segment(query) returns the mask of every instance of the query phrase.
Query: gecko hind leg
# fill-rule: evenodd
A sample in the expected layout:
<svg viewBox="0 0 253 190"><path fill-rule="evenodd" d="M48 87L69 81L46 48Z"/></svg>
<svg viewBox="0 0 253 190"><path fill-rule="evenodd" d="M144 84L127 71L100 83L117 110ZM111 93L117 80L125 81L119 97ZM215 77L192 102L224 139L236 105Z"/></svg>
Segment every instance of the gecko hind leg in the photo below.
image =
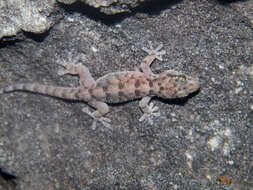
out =
<svg viewBox="0 0 253 190"><path fill-rule="evenodd" d="M91 112L88 108L88 107L83 108L82 111L87 114L94 119L92 125L92 129L96 130L96 125L98 121L100 122L106 127L110 129L111 129L111 120L108 118L107 118L103 116L109 112L109 108L107 104L103 102L97 101L93 100L95 101L89 102L87 103L93 107L97 108L97 110L93 112Z"/></svg>
<svg viewBox="0 0 253 190"><path fill-rule="evenodd" d="M100 122L106 127L110 129L113 129L110 126L111 120L109 118L103 117L98 117L96 116L100 113L97 111L92 112L87 108L89 107L86 107L82 109L83 112L87 114L94 119L92 123L92 127L90 127L94 130L95 130L97 126L97 122L99 121Z"/></svg>

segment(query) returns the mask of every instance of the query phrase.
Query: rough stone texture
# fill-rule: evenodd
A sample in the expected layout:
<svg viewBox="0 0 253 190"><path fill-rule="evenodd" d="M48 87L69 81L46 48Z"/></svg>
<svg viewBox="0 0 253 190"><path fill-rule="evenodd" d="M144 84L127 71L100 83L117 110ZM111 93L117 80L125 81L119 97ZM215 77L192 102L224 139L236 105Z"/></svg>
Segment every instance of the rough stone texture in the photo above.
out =
<svg viewBox="0 0 253 190"><path fill-rule="evenodd" d="M144 0L95 0L83 0L79 1L75 0L45 0L41 1L23 0L0 0L0 39L4 37L14 36L21 31L29 32L38 34L48 31L50 27L51 27L61 19L60 15L57 14L59 5L57 2L66 4L67 6L73 4L79 7L84 11L88 9L87 5L92 7L103 13L111 15L119 13L130 12L134 8L140 5ZM147 0L145 1L151 1Z"/></svg>
<svg viewBox="0 0 253 190"><path fill-rule="evenodd" d="M247 18L248 20L248 21L253 28L253 1L244 1L242 2L235 2L230 5L241 14Z"/></svg>
<svg viewBox="0 0 253 190"><path fill-rule="evenodd" d="M52 0L35 1L19 0L1 0L0 3L0 40L2 37L15 35L22 30L27 32L38 33L42 33L48 30L53 23L53 19L52 15L50 15L53 9L54 5L54 1Z"/></svg>
<svg viewBox="0 0 253 190"><path fill-rule="evenodd" d="M15 185L16 187L15 181L16 177L10 174L5 172L6 171L2 171L0 168L0 189L3 190L11 190L15 189Z"/></svg>
<svg viewBox="0 0 253 190"><path fill-rule="evenodd" d="M143 2L146 1L152 1L150 0L80 0L86 4L95 8L99 8L101 12L105 13L110 15L119 13L130 12L131 10L132 9L138 6Z"/></svg>
<svg viewBox="0 0 253 190"><path fill-rule="evenodd" d="M72 4L76 2L83 2L83 3L92 7L97 8L103 13L110 15L116 14L120 13L131 12L131 10L137 7L142 3L146 1L147 2L152 0L56 0L59 2L66 4ZM158 2L159 3L162 1Z"/></svg>
<svg viewBox="0 0 253 190"><path fill-rule="evenodd" d="M135 69L146 54L140 49L151 41L156 45L162 42L167 53L163 62L156 61L151 68L156 72L160 72L164 69L172 69L184 72L200 79L202 83L201 91L184 101L162 101L154 99L155 104L160 107L161 117L156 119L153 126L137 122L141 115L137 101L113 106L108 116L113 120L113 131L101 126L95 130L91 129L92 119L80 110L86 105L80 102L65 101L35 94L18 92L0 96L0 170L13 175L16 188L21 190L68 189L209 189L252 189L253 179L253 99L253 81L252 69L253 31L246 18L228 6L215 1L187 0L173 4L167 3L146 7L145 11L125 18L110 17L110 21L87 15L74 7L70 11L63 7L58 16L63 18L60 22L52 27L48 33L41 35L26 34L24 41L1 42L0 57L0 87L17 82L37 82L65 86L75 86L79 84L76 77L68 76L60 77L56 74L60 66L55 63L61 58L71 58L83 53L86 59L84 63L96 78L113 71ZM13 184L5 183L1 188L12 188ZM0 180L4 180L0 175Z"/></svg>

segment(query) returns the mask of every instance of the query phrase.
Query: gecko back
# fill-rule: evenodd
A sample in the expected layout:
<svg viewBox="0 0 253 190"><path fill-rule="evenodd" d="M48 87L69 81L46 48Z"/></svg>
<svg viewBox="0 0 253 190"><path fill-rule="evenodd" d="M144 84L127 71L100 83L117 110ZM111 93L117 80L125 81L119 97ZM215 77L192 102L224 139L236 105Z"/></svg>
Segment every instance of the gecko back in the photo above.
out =
<svg viewBox="0 0 253 190"><path fill-rule="evenodd" d="M151 97L156 96L163 98L179 98L184 97L193 92L199 89L200 85L198 80L183 74L173 71L168 70L160 74L147 75L141 72L135 71L129 71L112 73L108 74L100 78L96 81L96 85L92 88L88 90L91 96L98 100L109 103L115 103L127 101L140 98L147 96Z"/></svg>

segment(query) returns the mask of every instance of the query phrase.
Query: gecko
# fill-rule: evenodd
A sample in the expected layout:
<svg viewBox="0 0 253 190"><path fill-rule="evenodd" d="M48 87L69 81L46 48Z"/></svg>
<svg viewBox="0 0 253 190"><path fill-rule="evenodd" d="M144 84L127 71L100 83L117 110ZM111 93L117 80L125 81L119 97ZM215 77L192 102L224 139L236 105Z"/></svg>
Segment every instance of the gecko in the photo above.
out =
<svg viewBox="0 0 253 190"><path fill-rule="evenodd" d="M71 74L72 75L79 75L79 82L80 86L76 87L61 87L32 83L26 83L10 85L4 88L0 88L0 94L16 91L28 91L64 99L79 100L86 102L91 108L96 109L92 113L87 106L81 110L93 118L92 127L96 128L97 122L100 122L106 127L110 128L111 120L105 116L109 111L109 104L124 102L131 100L140 99L139 106L143 113L139 120L140 122L145 120L152 124L153 122L152 117L156 117L159 116L159 109L151 102L151 98L155 96L165 99L173 99L186 97L190 94L200 89L200 84L199 80L182 73L172 70L166 70L158 74L152 72L150 67L155 58L162 62L162 56L166 53L165 50L161 50L163 46L161 43L156 49L149 43L150 48L142 48L148 55L144 58L139 67L139 68L133 71L127 71L113 72L105 75L95 80L87 67L76 60L75 62L69 63L63 60L59 64L65 68L58 71L59 75Z"/></svg>

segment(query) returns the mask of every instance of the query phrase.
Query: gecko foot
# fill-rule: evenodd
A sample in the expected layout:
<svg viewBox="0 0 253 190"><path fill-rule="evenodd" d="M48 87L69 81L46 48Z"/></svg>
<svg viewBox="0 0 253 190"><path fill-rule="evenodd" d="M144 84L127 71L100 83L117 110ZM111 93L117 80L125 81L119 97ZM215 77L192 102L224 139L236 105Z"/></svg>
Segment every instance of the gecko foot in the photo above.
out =
<svg viewBox="0 0 253 190"><path fill-rule="evenodd" d="M77 63L68 63L64 60L62 60L64 61L57 63L61 65L66 69L60 69L57 74L61 76L67 74L77 74L77 68L81 66L81 63L75 64Z"/></svg>
<svg viewBox="0 0 253 190"><path fill-rule="evenodd" d="M160 112L158 110L159 108L152 103L150 103L147 107L147 109L145 109L144 113L140 119L138 120L141 122L145 120L146 122L147 120L150 125L154 124L153 123L152 117L158 117L160 116Z"/></svg>
<svg viewBox="0 0 253 190"><path fill-rule="evenodd" d="M100 116L102 117L99 117L95 116L97 115L97 111L92 112L86 107L82 109L82 111L90 116L94 119L92 125L92 129L94 130L96 129L96 125L98 121L100 122L106 127L110 129L113 129L110 126L111 120L108 118Z"/></svg>
<svg viewBox="0 0 253 190"><path fill-rule="evenodd" d="M58 64L64 67L66 69L62 69L58 71L58 75L63 76L61 75L70 74L78 74L77 69L78 71L78 68L82 67L82 64L77 62L79 62L79 61L84 59L84 55L83 54L76 56L72 61L60 60L58 62ZM70 54L69 57L72 57Z"/></svg>
<svg viewBox="0 0 253 190"><path fill-rule="evenodd" d="M152 44L149 40L149 49L144 47L143 49L142 47L143 50L151 56L153 56L157 59L161 61L162 61L162 55L166 54L166 51L165 50L161 50L163 46L161 43L157 48L153 48Z"/></svg>

